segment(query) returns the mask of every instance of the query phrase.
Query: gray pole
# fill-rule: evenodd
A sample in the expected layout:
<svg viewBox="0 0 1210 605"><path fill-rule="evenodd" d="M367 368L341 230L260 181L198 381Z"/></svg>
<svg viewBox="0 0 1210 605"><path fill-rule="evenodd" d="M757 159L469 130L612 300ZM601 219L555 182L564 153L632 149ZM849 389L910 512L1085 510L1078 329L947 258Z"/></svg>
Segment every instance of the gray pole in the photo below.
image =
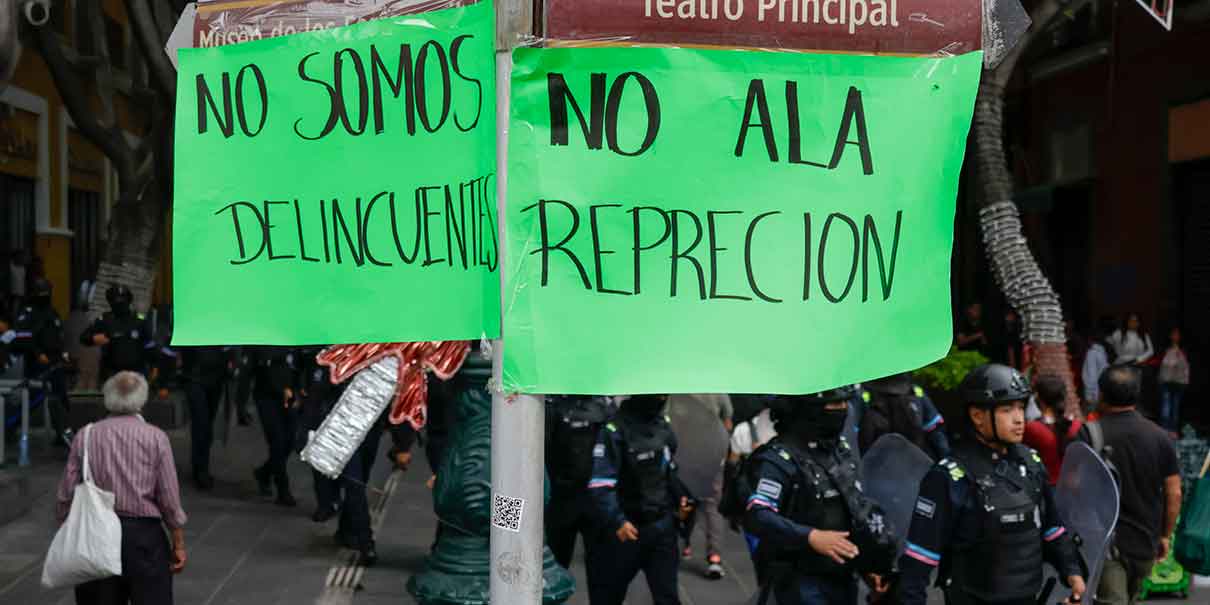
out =
<svg viewBox="0 0 1210 605"><path fill-rule="evenodd" d="M493 344L491 472L493 500L493 519L490 536L491 561L490 596L493 605L536 605L542 602L544 527L544 406L541 398L530 395L510 395L500 391L503 338ZM506 251L504 242L505 204L507 197L507 149L510 72L512 67L511 50L520 37L532 31L532 0L497 0L497 198L500 235L499 265L503 300ZM520 514L519 522L513 514L507 519L497 517L496 512L503 507Z"/></svg>

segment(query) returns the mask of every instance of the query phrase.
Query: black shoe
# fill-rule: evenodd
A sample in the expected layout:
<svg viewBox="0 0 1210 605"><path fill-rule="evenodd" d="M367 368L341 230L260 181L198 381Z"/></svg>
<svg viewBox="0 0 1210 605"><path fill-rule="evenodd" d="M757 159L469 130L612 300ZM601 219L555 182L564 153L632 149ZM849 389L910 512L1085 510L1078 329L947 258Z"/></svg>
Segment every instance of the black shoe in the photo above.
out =
<svg viewBox="0 0 1210 605"><path fill-rule="evenodd" d="M339 509L335 504L330 506L317 508L312 516L312 521L316 523L324 523L335 517L339 513Z"/></svg>
<svg viewBox="0 0 1210 605"><path fill-rule="evenodd" d="M298 503L294 497L288 491L280 493L274 503L279 506L290 508L296 507Z"/></svg>
<svg viewBox="0 0 1210 605"><path fill-rule="evenodd" d="M273 499L273 493L272 486L269 479L268 474L264 469L259 468L254 471L254 476L258 485L258 493L261 499Z"/></svg>
<svg viewBox="0 0 1210 605"><path fill-rule="evenodd" d="M367 545L360 549L359 554L359 560L362 566L367 567L372 567L378 562L378 555L376 551L376 546L373 540L370 540Z"/></svg>
<svg viewBox="0 0 1210 605"><path fill-rule="evenodd" d="M204 491L211 491L214 487L214 478L208 474L195 475L194 480L195 484L198 489Z"/></svg>

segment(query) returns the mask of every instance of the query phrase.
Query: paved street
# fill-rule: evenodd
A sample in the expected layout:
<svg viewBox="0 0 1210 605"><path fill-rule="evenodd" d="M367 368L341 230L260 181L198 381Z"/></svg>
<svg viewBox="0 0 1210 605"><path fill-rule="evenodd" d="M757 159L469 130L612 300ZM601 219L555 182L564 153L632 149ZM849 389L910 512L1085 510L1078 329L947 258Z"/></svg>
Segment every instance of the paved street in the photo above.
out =
<svg viewBox="0 0 1210 605"><path fill-rule="evenodd" d="M371 499L377 530L380 564L367 570L356 566L354 553L334 547L335 520L320 526L309 521L314 506L309 469L296 459L291 462L291 477L301 506L288 510L258 500L251 472L265 455L259 426L235 427L228 446L216 445L214 464L217 486L212 493L200 493L187 481L182 481L183 501L190 518L187 528L188 569L175 580L177 605L294 605L312 603L319 605L382 605L414 602L404 588L408 578L421 569L436 525L425 484L427 463L418 457L410 473L391 473L384 461L377 465L372 482L379 494ZM40 587L41 560L53 534L53 493L62 464L45 452L36 461L34 493L40 493L29 516L0 527L0 602L4 605L53 605L74 603L70 591L46 591ZM680 579L682 600L685 605L744 604L755 589L755 580L740 537L729 533L724 554L728 575L722 582L702 578L704 540L699 522L694 559L684 564ZM171 433L180 476L188 477L188 431ZM587 605L582 560L573 569L580 590L569 603ZM632 586L630 604L649 604L641 577ZM1201 593L1190 602L1210 603Z"/></svg>
<svg viewBox="0 0 1210 605"><path fill-rule="evenodd" d="M309 469L295 458L291 463L292 486L301 503L297 509L284 509L258 500L250 471L265 457L260 428L236 426L226 447L216 444L213 466L218 485L211 493L198 492L188 480L188 430L171 432L186 510L190 517L186 535L189 552L188 569L175 580L176 603L191 605L258 605L312 603L396 604L413 602L405 588L406 579L421 569L436 525L425 484L428 463L418 457L409 473L392 473L382 457L371 482L381 493L371 499L378 531L379 565L368 570L354 566L355 555L333 545L334 521L319 526L308 519L314 506ZM53 501L62 464L45 452L37 458L33 489L38 495L30 515L0 527L0 603L7 605L73 604L71 591L45 591L40 585L42 558L53 534ZM725 555L729 577L717 583L700 577L704 566L700 556L686 563L681 579L683 601L688 605L743 602L756 584L740 538L730 534ZM585 586L582 561L574 570L579 588ZM580 591L570 603L588 604L586 592ZM695 550L700 555L705 547L700 527ZM636 585L636 595L646 589L640 578Z"/></svg>

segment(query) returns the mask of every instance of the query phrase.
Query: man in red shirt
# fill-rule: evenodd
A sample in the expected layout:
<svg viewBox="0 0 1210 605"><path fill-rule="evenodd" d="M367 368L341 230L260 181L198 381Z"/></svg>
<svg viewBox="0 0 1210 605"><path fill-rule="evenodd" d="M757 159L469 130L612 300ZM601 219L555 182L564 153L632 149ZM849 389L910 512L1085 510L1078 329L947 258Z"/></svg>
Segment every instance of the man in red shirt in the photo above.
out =
<svg viewBox="0 0 1210 605"><path fill-rule="evenodd" d="M1056 375L1041 375L1035 381L1036 401L1042 412L1041 418L1027 423L1025 428L1024 443L1038 452L1047 470L1049 482L1052 486L1057 483L1066 447L1076 436L1082 425L1079 420L1070 420L1061 413L1067 393L1064 381Z"/></svg>

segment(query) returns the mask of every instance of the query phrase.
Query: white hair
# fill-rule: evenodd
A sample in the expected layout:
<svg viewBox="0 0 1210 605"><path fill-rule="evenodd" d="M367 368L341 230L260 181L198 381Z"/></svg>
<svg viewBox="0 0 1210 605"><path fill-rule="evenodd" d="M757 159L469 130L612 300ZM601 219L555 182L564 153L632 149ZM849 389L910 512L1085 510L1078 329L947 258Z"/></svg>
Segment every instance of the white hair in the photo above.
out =
<svg viewBox="0 0 1210 605"><path fill-rule="evenodd" d="M112 414L126 415L139 414L143 409L148 397L148 384L142 375L129 371L122 371L109 378L103 385L104 406Z"/></svg>

